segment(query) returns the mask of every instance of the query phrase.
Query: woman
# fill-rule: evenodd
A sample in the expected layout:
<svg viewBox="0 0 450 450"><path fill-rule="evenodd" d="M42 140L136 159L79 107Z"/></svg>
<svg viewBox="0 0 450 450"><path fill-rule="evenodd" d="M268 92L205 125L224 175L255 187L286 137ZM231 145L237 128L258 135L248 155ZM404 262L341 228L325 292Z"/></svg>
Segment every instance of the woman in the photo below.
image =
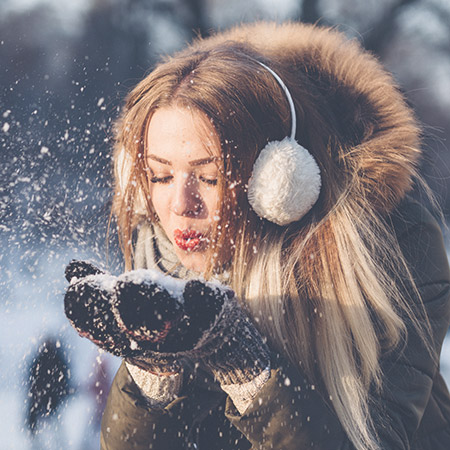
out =
<svg viewBox="0 0 450 450"><path fill-rule="evenodd" d="M162 63L131 92L117 128L115 159L116 188L114 208L128 272L114 278L87 263L73 262L66 268L70 285L65 298L66 314L78 331L108 351L125 358L110 391L102 426L102 448L161 448L392 449L445 449L450 445L450 397L439 371L439 351L450 322L449 286L450 274L439 227L425 208L407 196L418 177L419 128L391 78L372 56L334 30L305 25L260 23L241 27L197 42Z"/></svg>

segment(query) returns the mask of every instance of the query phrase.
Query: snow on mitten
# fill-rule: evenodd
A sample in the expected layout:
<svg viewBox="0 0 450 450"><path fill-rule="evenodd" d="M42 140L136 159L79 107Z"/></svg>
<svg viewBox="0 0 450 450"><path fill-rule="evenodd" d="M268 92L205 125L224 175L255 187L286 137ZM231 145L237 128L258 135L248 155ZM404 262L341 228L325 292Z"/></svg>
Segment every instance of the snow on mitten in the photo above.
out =
<svg viewBox="0 0 450 450"><path fill-rule="evenodd" d="M120 276L115 288L116 296L115 304L118 324L135 342L141 356L129 360L133 365L129 369L135 381L150 400L150 405L165 406L179 391L176 378L172 380L167 376L146 375L145 371L151 370L145 357L149 352L154 355L170 369L170 363L183 361L184 366L191 365L201 362L212 372L225 392L229 394L239 412L243 413L270 376L270 362L269 351L263 339L237 302L231 289L218 283L213 283L196 280L185 282L154 271L141 269ZM180 309L169 307L172 297L180 300ZM178 311L182 312L181 316L177 315Z"/></svg>
<svg viewBox="0 0 450 450"><path fill-rule="evenodd" d="M161 351L168 335L180 320L183 313L183 304L182 294L184 282L171 277L167 277L153 270L141 269L129 272L118 277L117 282L114 288L115 294L114 305L117 319L120 329L132 339L136 341L138 346L147 349Z"/></svg>
<svg viewBox="0 0 450 450"><path fill-rule="evenodd" d="M195 280L185 282L152 270L141 269L121 275L115 287L116 297L114 304L117 322L121 330L133 339L137 353L144 357L149 352L153 352L168 364L170 360L188 360L195 363L201 360L214 374L221 384L243 384L253 379L270 365L268 348L259 333L239 305L232 290L218 283ZM145 368L147 364L138 355L132 362ZM175 304L175 300L181 303Z"/></svg>
<svg viewBox="0 0 450 450"><path fill-rule="evenodd" d="M113 288L117 278L102 271L88 262L72 260L66 268L65 273L66 278L70 283L66 291L64 299L64 307L65 313L71 324L81 336L87 338L103 349L120 357L129 343L121 334L117 326L112 310Z"/></svg>
<svg viewBox="0 0 450 450"><path fill-rule="evenodd" d="M123 274L119 277L115 287L114 311L119 328L134 342L135 355L132 359L132 363L146 370L147 366L145 359L148 352L152 352L154 358L158 358L165 363L166 367L170 367L171 361L185 361L189 360L194 363L190 352L196 346L206 330L211 327L220 311L224 300L229 294L229 290L221 292L220 296L204 295L197 309L193 308L186 310L185 305L191 306L189 300L186 304L186 282L153 270L141 269Z"/></svg>
<svg viewBox="0 0 450 450"><path fill-rule="evenodd" d="M130 275L126 274L121 277L112 276L101 271L89 263L73 260L66 269L66 278L71 282L64 297L65 312L70 322L81 336L89 339L101 348L130 362L135 363L149 371L162 372L176 371L180 369L180 361L172 355L163 355L157 352L158 341L165 338L173 323L180 320L183 283L173 295L157 284L135 285L131 286L124 282ZM145 329L139 329L132 320L135 316L142 318ZM116 296L116 289L127 298L126 307L122 308L123 304Z"/></svg>
<svg viewBox="0 0 450 450"><path fill-rule="evenodd" d="M166 337L171 327L171 321L179 320L181 312L180 301L183 283L175 297L160 286L153 283L131 284L124 282L133 275L124 275L119 278L106 274L88 262L80 261L73 261L66 267L65 276L70 283L65 296L65 311L68 319L81 336L86 337L103 349L113 354L124 358L129 372L150 406L154 408L163 408L176 398L181 389L183 380L181 361L172 355L162 355L149 349L148 345L139 345L134 337L143 338L146 344L150 343L155 344ZM121 308L122 304L116 297L116 287L127 299L127 309ZM144 330L135 325L134 317L143 318ZM122 311L120 315L117 308Z"/></svg>
<svg viewBox="0 0 450 450"><path fill-rule="evenodd" d="M132 351L129 355L128 361L145 370L160 372L175 372L180 370L183 365L182 356L176 355L167 342L176 341L178 334L178 326L183 319L184 311L182 294L185 282L163 274L155 270L147 269L139 269L125 273L118 277L114 290L113 312L119 328L132 342Z"/></svg>
<svg viewBox="0 0 450 450"><path fill-rule="evenodd" d="M129 272L117 277L101 273L94 266L74 264L67 272L72 281L66 293L65 302L66 315L80 334L89 338L99 346L114 354L125 358L127 362L145 371L158 374L177 373L187 363L191 365L201 361L211 370L222 386L239 386L239 397L251 398L268 377L270 362L268 349L262 337L241 308L230 289L220 284L195 280L186 282L153 270L142 269Z"/></svg>

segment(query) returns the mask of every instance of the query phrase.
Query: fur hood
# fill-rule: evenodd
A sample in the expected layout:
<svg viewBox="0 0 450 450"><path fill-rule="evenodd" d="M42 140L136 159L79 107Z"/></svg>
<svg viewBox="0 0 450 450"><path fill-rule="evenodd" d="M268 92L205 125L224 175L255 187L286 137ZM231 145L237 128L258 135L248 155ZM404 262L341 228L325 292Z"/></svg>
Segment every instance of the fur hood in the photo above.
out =
<svg viewBox="0 0 450 450"><path fill-rule="evenodd" d="M331 156L337 166L345 168L347 174L350 170L353 180L350 194L366 199L379 211L391 211L411 188L421 153L419 146L420 131L411 111L390 74L385 70L374 56L362 49L357 41L347 39L343 34L332 29L297 23L279 24L262 22L237 27L194 43L188 50L206 50L227 41L243 42L252 46L259 53L279 67L285 68L284 73L301 73L309 79L328 103L342 132L339 152ZM286 84L292 89L292 79L285 79ZM313 155L315 149L309 149Z"/></svg>

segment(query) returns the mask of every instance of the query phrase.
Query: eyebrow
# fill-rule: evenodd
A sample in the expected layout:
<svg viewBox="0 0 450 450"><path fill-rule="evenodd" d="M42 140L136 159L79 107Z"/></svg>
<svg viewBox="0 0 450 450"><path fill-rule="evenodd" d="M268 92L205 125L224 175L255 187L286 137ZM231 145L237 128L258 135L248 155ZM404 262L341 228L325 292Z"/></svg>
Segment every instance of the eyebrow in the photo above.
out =
<svg viewBox="0 0 450 450"><path fill-rule="evenodd" d="M195 167L209 164L218 160L218 158L214 156L193 160L189 162L189 165ZM147 157L149 159L159 162L159 163L171 166L172 162L170 161L153 154L148 154Z"/></svg>

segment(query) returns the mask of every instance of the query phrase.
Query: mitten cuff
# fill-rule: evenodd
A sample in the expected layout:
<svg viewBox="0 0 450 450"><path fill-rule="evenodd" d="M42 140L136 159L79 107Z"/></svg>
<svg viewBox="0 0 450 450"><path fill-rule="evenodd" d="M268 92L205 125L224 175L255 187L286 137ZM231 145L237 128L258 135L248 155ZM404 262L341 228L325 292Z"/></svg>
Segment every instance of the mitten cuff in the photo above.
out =
<svg viewBox="0 0 450 450"><path fill-rule="evenodd" d="M173 401L180 393L182 386L183 376L181 372L168 375L161 375L149 372L134 365L127 362L126 363L127 368L134 381L147 401L150 407L155 408L163 408Z"/></svg>
<svg viewBox="0 0 450 450"><path fill-rule="evenodd" d="M239 413L243 414L261 389L270 378L270 367L267 367L263 372L250 381L243 384L233 384L221 385L222 390L229 395Z"/></svg>

